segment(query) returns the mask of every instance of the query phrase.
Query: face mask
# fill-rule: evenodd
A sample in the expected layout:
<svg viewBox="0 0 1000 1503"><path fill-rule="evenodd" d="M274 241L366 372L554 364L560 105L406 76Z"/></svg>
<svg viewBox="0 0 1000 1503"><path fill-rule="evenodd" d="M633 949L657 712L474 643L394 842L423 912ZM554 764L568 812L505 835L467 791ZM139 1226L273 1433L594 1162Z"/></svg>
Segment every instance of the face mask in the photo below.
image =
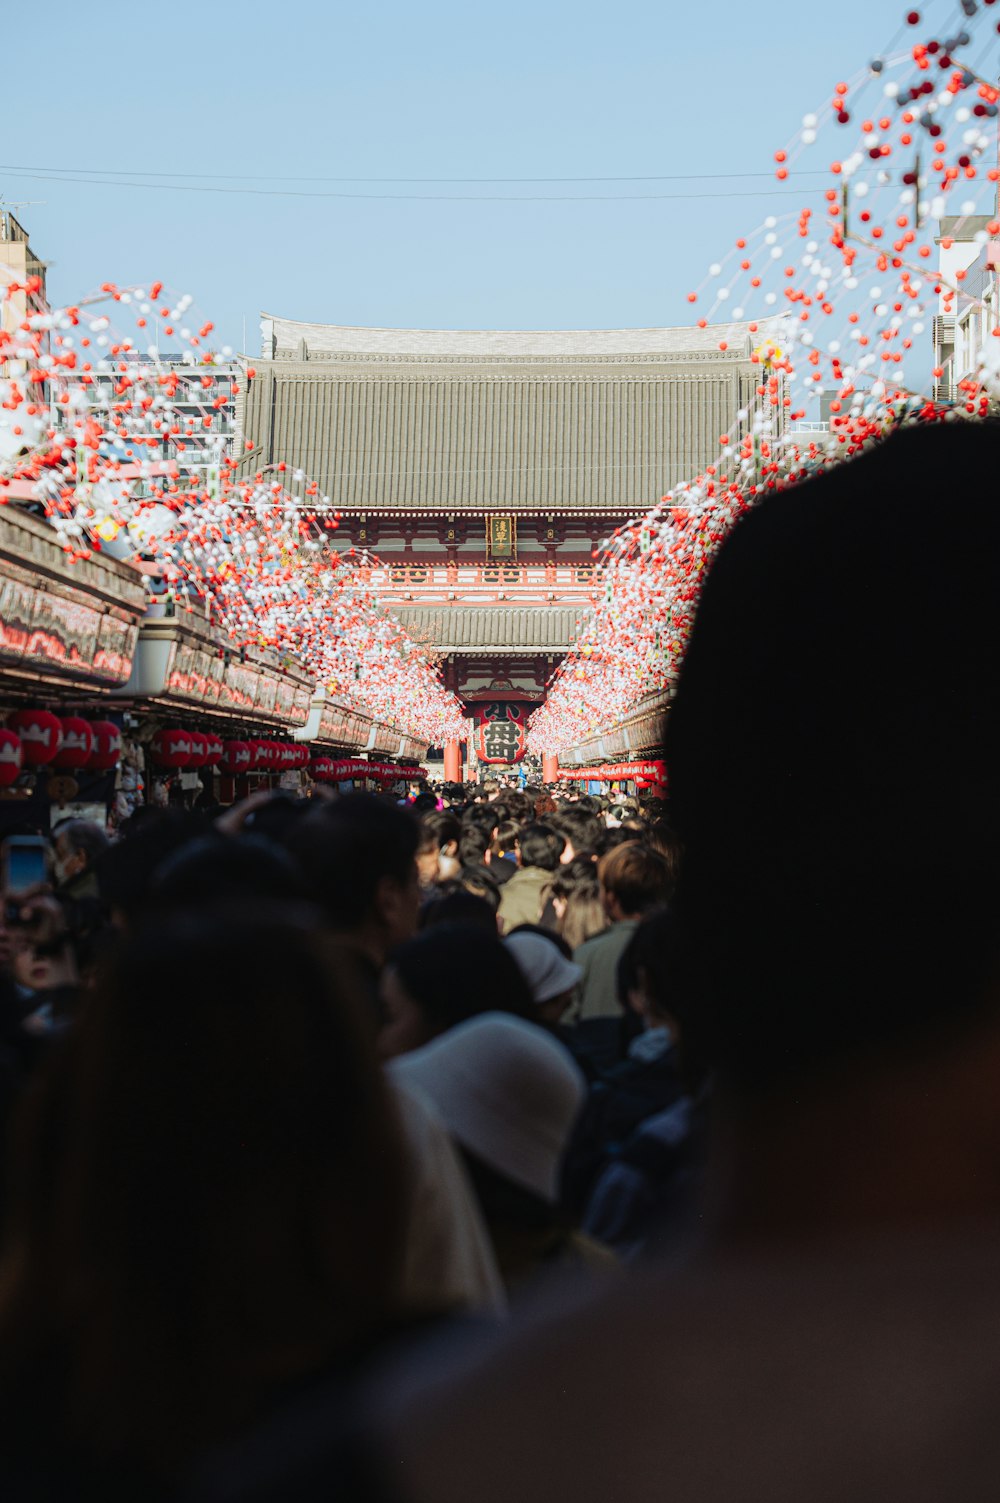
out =
<svg viewBox="0 0 1000 1503"><path fill-rule="evenodd" d="M66 858L57 857L54 863L53 871L57 885L62 885L67 881L70 874L67 869L68 863Z"/></svg>

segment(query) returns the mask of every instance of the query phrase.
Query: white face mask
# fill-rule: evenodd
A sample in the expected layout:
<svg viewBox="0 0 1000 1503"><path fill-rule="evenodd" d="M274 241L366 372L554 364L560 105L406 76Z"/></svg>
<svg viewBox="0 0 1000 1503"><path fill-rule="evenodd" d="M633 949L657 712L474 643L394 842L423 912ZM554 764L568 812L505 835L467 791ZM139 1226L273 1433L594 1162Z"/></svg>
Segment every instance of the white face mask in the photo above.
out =
<svg viewBox="0 0 1000 1503"><path fill-rule="evenodd" d="M53 872L55 879L57 885L63 885L74 873L67 870L74 857L58 857L57 855L53 865Z"/></svg>

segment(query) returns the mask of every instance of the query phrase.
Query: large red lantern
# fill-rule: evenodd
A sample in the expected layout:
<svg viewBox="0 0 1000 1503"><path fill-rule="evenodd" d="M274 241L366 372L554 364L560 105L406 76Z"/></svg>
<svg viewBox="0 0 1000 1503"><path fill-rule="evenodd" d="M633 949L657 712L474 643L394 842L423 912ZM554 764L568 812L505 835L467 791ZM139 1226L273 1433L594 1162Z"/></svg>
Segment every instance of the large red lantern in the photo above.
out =
<svg viewBox="0 0 1000 1503"><path fill-rule="evenodd" d="M23 757L21 739L13 730L0 728L0 788L7 788L14 784L21 770Z"/></svg>
<svg viewBox="0 0 1000 1503"><path fill-rule="evenodd" d="M20 710L8 717L7 727L18 736L21 742L23 763L29 767L39 767L50 763L58 753L61 734L60 719L54 714L45 710Z"/></svg>
<svg viewBox="0 0 1000 1503"><path fill-rule="evenodd" d="M189 732L189 739L191 751L188 768L192 770L199 769L206 765L208 758L208 737L200 732Z"/></svg>
<svg viewBox="0 0 1000 1503"><path fill-rule="evenodd" d="M77 771L86 767L92 757L94 749L94 737L89 722L79 717L71 716L62 719L60 746L52 765L58 770L69 771Z"/></svg>
<svg viewBox="0 0 1000 1503"><path fill-rule="evenodd" d="M320 756L312 760L310 771L313 778L319 782L327 782L333 780L335 764L328 756Z"/></svg>
<svg viewBox="0 0 1000 1503"><path fill-rule="evenodd" d="M220 737L210 733L207 737L208 747L206 765L212 767L218 766L222 759L224 751L224 746Z"/></svg>
<svg viewBox="0 0 1000 1503"><path fill-rule="evenodd" d="M91 724L94 741L94 749L88 764L88 770L105 772L114 769L120 760L122 741L121 730L111 721L98 721Z"/></svg>
<svg viewBox="0 0 1000 1503"><path fill-rule="evenodd" d="M188 766L191 758L191 745L189 733L180 728L159 729L150 744L150 751L154 764L166 770L179 770Z"/></svg>
<svg viewBox="0 0 1000 1503"><path fill-rule="evenodd" d="M225 772L232 775L248 772L252 764L252 757L251 744L240 740L229 740L224 745L220 765Z"/></svg>

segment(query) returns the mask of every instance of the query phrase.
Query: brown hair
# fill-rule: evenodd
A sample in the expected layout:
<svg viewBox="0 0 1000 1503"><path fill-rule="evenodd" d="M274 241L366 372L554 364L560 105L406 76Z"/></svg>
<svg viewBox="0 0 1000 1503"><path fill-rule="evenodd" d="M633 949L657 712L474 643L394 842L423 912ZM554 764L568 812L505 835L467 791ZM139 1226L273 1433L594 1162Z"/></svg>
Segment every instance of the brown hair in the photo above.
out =
<svg viewBox="0 0 1000 1503"><path fill-rule="evenodd" d="M616 898L623 913L629 916L638 916L668 899L672 888L668 864L663 857L638 841L630 841L617 846L602 857L598 864L598 878L606 895Z"/></svg>
<svg viewBox="0 0 1000 1503"><path fill-rule="evenodd" d="M558 922L558 933L574 950L586 940L604 931L608 926L608 919L602 903L596 864L587 858L575 858L571 862L561 867L543 889L543 904L550 899L565 901L565 910Z"/></svg>

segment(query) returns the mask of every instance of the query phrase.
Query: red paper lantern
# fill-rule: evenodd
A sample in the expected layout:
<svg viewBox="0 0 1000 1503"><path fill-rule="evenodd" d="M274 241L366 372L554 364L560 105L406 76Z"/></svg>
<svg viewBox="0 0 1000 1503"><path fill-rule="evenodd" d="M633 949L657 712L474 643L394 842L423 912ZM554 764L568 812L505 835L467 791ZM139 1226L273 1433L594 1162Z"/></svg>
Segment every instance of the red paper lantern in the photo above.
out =
<svg viewBox="0 0 1000 1503"><path fill-rule="evenodd" d="M313 778L320 782L327 782L333 780L335 765L329 757L321 756L313 759L310 770Z"/></svg>
<svg viewBox="0 0 1000 1503"><path fill-rule="evenodd" d="M8 717L8 728L18 735L21 743L23 764L29 767L41 767L52 761L58 753L61 734L61 725L58 717L47 710L20 710Z"/></svg>
<svg viewBox="0 0 1000 1503"><path fill-rule="evenodd" d="M283 743L280 748L280 763L282 770L291 770L297 767L299 763L299 748L292 743Z"/></svg>
<svg viewBox="0 0 1000 1503"><path fill-rule="evenodd" d="M0 788L7 788L14 784L22 768L23 753L21 739L14 731L5 728L0 730Z"/></svg>
<svg viewBox="0 0 1000 1503"><path fill-rule="evenodd" d="M81 770L87 766L94 752L94 737L90 723L79 717L72 716L61 719L61 733L60 746L52 765L58 770L71 771Z"/></svg>
<svg viewBox="0 0 1000 1503"><path fill-rule="evenodd" d="M181 728L171 728L158 731L150 744L152 759L156 765L167 770L179 770L188 766L191 758L191 743L189 733Z"/></svg>
<svg viewBox="0 0 1000 1503"><path fill-rule="evenodd" d="M88 770L99 771L110 771L116 767L121 756L122 737L120 729L111 721L98 721L91 724L94 741L94 749L88 764Z"/></svg>
<svg viewBox="0 0 1000 1503"><path fill-rule="evenodd" d="M225 772L232 775L248 772L252 764L252 757L251 744L241 740L228 740L223 747L220 765Z"/></svg>
<svg viewBox="0 0 1000 1503"><path fill-rule="evenodd" d="M224 752L224 745L221 739L213 734L207 735L208 748L206 765L212 767L218 766L222 759Z"/></svg>
<svg viewBox="0 0 1000 1503"><path fill-rule="evenodd" d="M248 743L250 752L250 770L257 772L268 770L269 765L269 752L267 743L259 740L252 740Z"/></svg>
<svg viewBox="0 0 1000 1503"><path fill-rule="evenodd" d="M190 757L187 765L189 769L194 770L205 766L208 759L208 746L209 738L204 733L196 732L189 732L189 739L191 751Z"/></svg>

